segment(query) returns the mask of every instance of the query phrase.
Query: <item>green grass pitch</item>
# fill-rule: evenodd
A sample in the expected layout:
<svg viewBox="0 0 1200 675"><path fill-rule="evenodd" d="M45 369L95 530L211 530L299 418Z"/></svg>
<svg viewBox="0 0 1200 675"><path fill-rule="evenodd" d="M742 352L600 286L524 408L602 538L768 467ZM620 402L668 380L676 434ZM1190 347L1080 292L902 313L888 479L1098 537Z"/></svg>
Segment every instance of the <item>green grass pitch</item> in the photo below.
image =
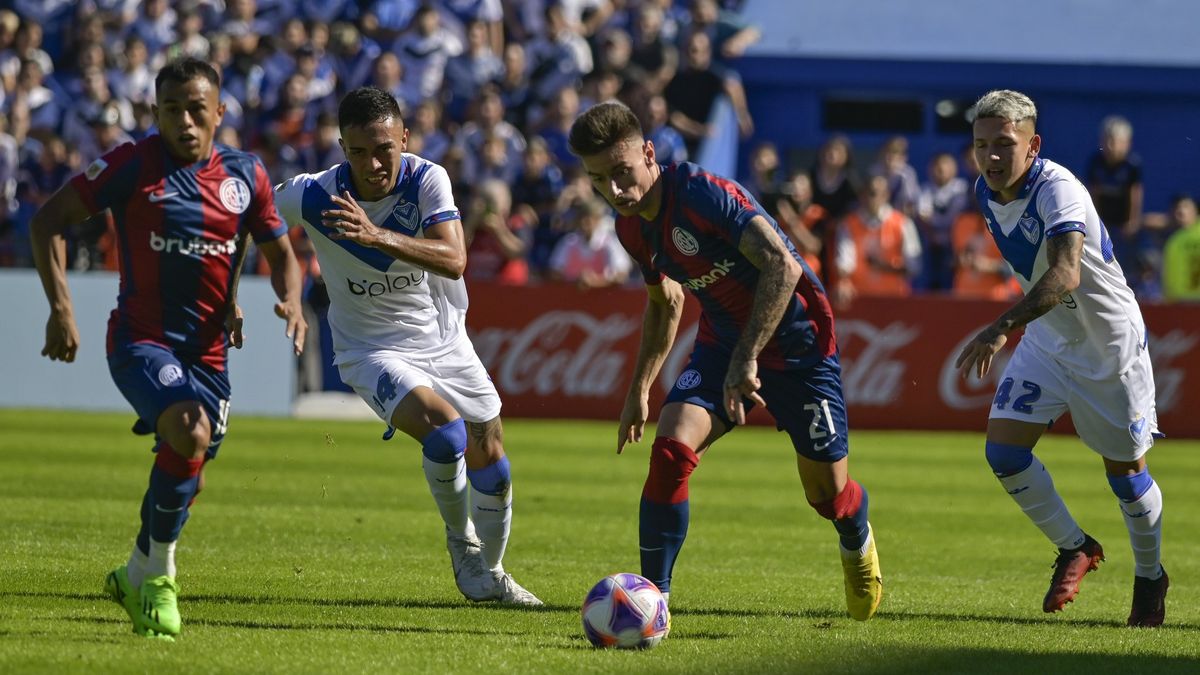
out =
<svg viewBox="0 0 1200 675"><path fill-rule="evenodd" d="M741 429L717 444L692 479L690 536L675 571L673 633L660 647L643 653L592 650L580 631L578 607L590 585L608 573L637 570L637 506L646 466L647 442L615 455L615 423L507 421L506 444L514 466L515 512L506 568L548 604L543 612L470 604L455 591L439 518L421 475L418 445L406 439L380 442L381 424L235 418L178 549L184 633L175 645L133 637L122 610L101 595L103 576L127 557L150 462L147 440L128 433L133 416L4 410L0 421L0 673L39 672L520 673L825 672L1102 673L1200 672L1200 442L1166 440L1149 457L1165 499L1165 562L1172 579L1166 626L1157 631L1125 629L1132 585L1132 563L1125 528L1097 457L1072 437L1048 437L1038 451L1080 523L1104 544L1108 558L1064 613L1044 615L1040 608L1055 552L999 488L982 459L982 434L854 432L851 471L867 488L885 577L885 597L878 616L864 624L846 618L834 531L804 503L787 438L768 429Z"/></svg>

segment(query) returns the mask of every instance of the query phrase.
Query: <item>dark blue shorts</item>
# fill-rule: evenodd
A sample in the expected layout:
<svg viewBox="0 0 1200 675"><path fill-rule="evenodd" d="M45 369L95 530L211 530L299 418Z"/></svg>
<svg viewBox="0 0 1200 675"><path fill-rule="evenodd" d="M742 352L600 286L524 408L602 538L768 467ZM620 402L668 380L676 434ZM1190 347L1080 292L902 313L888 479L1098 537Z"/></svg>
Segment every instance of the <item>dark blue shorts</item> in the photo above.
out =
<svg viewBox="0 0 1200 675"><path fill-rule="evenodd" d="M135 433L154 433L159 416L169 407L181 401L200 401L212 427L212 434L207 455L208 459L214 458L226 432L229 407L230 385L227 372L217 371L202 363L184 363L168 348L152 343L118 345L108 357L110 373L117 387L133 407L139 418L134 427Z"/></svg>
<svg viewBox="0 0 1200 675"><path fill-rule="evenodd" d="M783 371L759 369L758 376L762 383L759 393L776 423L777 428L789 434L796 452L815 461L834 462L848 455L848 426L840 376L840 364L836 354L808 369ZM702 407L714 414L731 429L734 425L723 406L723 386L729 363L729 354L705 345L696 344L687 365L666 398L666 403L683 402ZM754 405L750 400L744 400L748 412Z"/></svg>

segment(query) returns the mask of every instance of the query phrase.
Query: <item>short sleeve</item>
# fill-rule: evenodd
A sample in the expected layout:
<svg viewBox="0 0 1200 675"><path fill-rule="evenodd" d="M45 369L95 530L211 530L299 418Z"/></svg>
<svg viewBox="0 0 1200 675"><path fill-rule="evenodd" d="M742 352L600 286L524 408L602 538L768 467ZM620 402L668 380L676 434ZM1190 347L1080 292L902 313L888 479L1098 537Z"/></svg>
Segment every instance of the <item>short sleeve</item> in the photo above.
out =
<svg viewBox="0 0 1200 675"><path fill-rule="evenodd" d="M252 168L253 174L252 197L249 216L247 222L252 236L256 244L277 239L286 235L287 229L282 220L275 204L275 194L264 166L258 158L254 157Z"/></svg>
<svg viewBox="0 0 1200 675"><path fill-rule="evenodd" d="M304 192L311 179L310 174L301 174L274 186L274 198L276 207L283 221L289 226L301 225L303 221L302 205Z"/></svg>
<svg viewBox="0 0 1200 675"><path fill-rule="evenodd" d="M744 187L735 181L702 172L688 178L682 192L681 206L689 219L700 229L711 232L728 240L734 245L738 245L742 234L755 216L768 217L765 212Z"/></svg>
<svg viewBox="0 0 1200 675"><path fill-rule="evenodd" d="M93 214L104 211L114 205L128 202L132 195L141 163L136 144L126 143L97 158L81 173L73 177L70 182L89 212Z"/></svg>
<svg viewBox="0 0 1200 675"><path fill-rule="evenodd" d="M420 225L422 231L439 223L461 219L460 213L454 202L451 184L447 173L443 167L435 164L430 164L422 177L419 189Z"/></svg>
<svg viewBox="0 0 1200 675"><path fill-rule="evenodd" d="M1086 234L1085 226L1087 214L1086 205L1091 200L1083 185L1077 180L1058 180L1048 183L1037 193L1037 210L1045 225L1045 237L1051 237L1071 231L1076 231Z"/></svg>

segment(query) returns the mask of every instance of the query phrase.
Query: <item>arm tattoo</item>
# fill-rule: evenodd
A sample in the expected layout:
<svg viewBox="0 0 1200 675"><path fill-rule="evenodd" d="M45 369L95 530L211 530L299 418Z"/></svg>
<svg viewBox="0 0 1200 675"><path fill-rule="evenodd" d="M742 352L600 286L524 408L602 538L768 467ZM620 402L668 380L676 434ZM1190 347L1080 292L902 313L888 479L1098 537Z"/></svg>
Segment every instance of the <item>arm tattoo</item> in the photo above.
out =
<svg viewBox="0 0 1200 675"><path fill-rule="evenodd" d="M775 331L792 296L798 279L798 266L794 264L784 242L763 217L756 216L741 237L738 249L759 271L759 278L756 286L749 320L734 350L733 359L749 361L756 358Z"/></svg>
<svg viewBox="0 0 1200 675"><path fill-rule="evenodd" d="M1024 326L1052 310L1066 298L1078 285L1084 235L1079 232L1069 232L1049 238L1046 244L1046 254L1050 266L1020 301L997 320L997 327L1005 333Z"/></svg>

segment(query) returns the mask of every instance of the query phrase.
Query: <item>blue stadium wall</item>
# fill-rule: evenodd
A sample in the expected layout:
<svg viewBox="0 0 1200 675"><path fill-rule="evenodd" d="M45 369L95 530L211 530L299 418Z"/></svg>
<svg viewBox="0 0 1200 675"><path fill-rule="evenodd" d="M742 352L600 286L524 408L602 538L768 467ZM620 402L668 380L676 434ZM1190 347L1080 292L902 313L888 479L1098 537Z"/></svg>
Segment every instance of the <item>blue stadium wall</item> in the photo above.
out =
<svg viewBox="0 0 1200 675"><path fill-rule="evenodd" d="M740 59L735 65L744 82L756 129L753 137L743 144L741 155L743 169L751 147L764 139L775 142L787 158L807 162L818 145L833 132L844 132L855 144L855 167L865 171L879 145L896 131L847 131L828 124L823 113L828 100L918 102L921 109L920 131L902 133L910 140L910 161L923 178L929 157L940 150L957 153L971 139L966 131L939 132L938 102L947 101L972 101L989 88L1016 88L1029 94L1039 106L1039 131L1043 136L1043 155L1081 173L1090 155L1098 148L1098 129L1105 115L1121 114L1134 125L1134 150L1143 159L1147 211L1166 210L1171 196L1184 191L1200 197L1200 68L1182 67L992 63L757 56Z"/></svg>

